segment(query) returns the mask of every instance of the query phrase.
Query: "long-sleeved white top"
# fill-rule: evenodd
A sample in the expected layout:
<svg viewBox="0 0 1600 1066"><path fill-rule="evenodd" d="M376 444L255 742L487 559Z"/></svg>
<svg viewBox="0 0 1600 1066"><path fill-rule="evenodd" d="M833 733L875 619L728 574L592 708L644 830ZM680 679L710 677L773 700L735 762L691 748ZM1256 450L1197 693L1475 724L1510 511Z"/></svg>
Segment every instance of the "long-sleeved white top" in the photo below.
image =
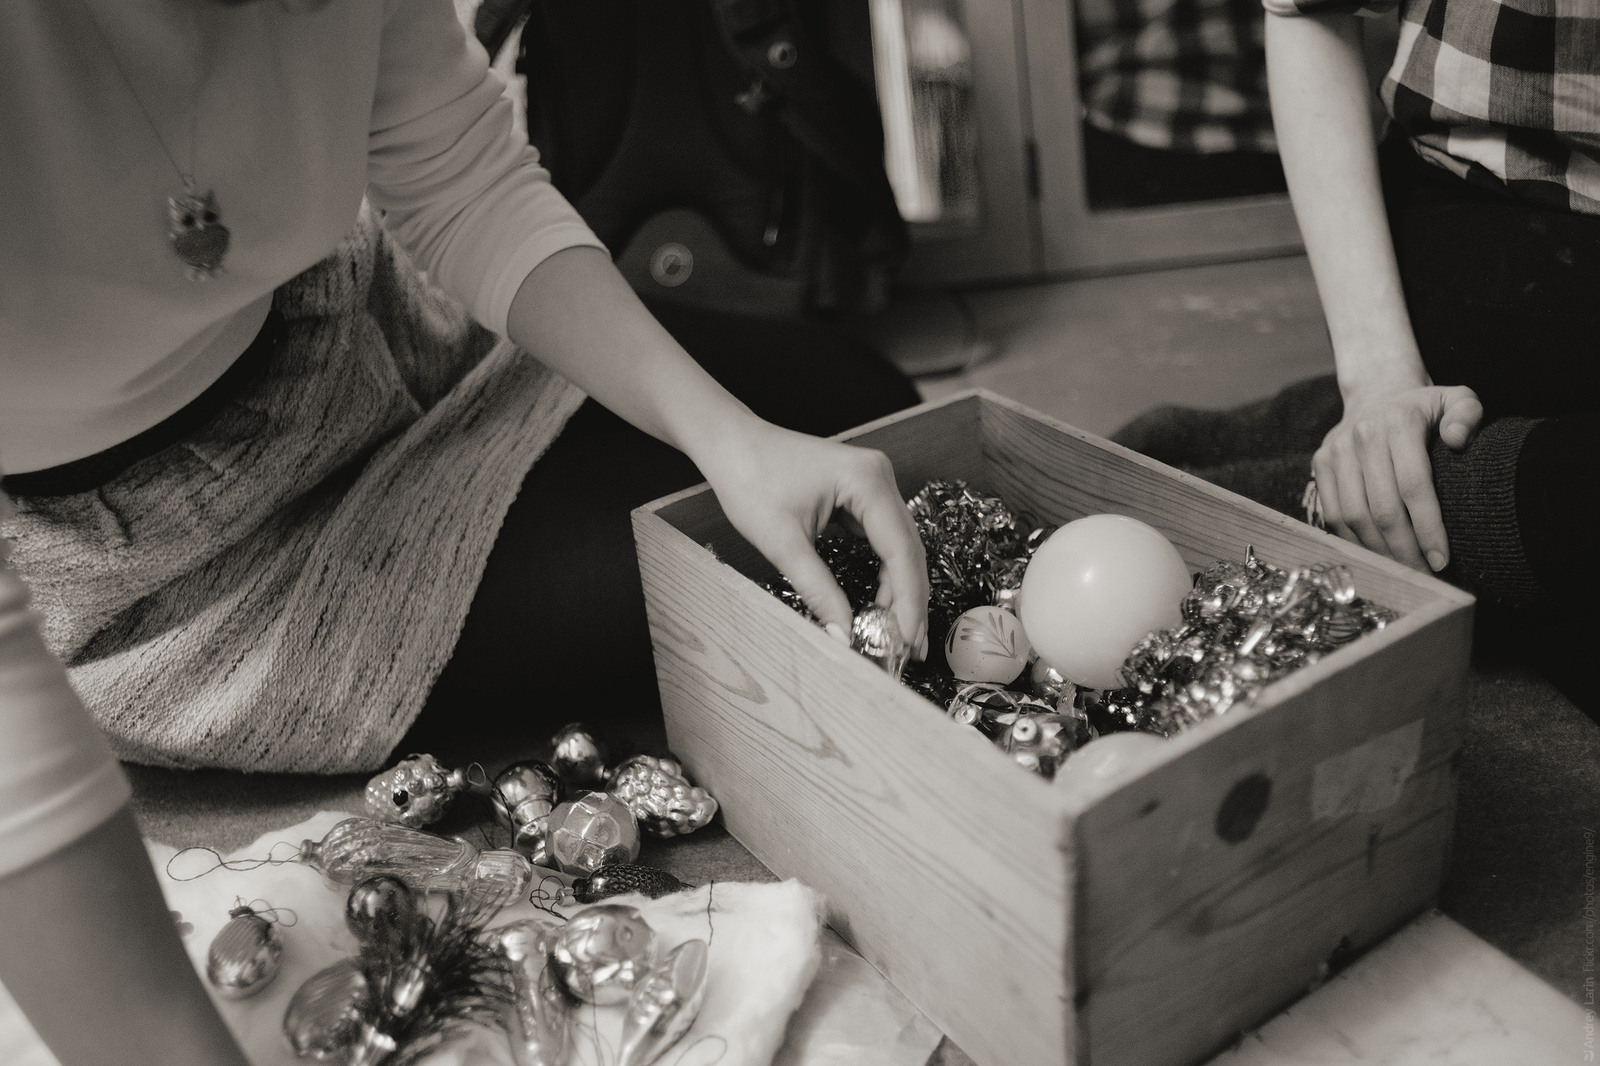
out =
<svg viewBox="0 0 1600 1066"><path fill-rule="evenodd" d="M511 104L481 48L463 31L450 0L338 0L308 11L271 1L238 6L192 0L8 0L0 5L0 469L26 473L94 454L163 420L210 386L254 338L277 286L327 255L353 224L363 194L386 213L386 225L434 281L463 300L482 323L503 334L511 301L532 269L557 250L600 243L555 189L526 140L514 133ZM124 801L127 787L61 673L38 644L21 584L0 560L0 876L92 827ZM232 240L218 277L192 281L168 241L168 197L183 191L183 172L213 195Z"/></svg>

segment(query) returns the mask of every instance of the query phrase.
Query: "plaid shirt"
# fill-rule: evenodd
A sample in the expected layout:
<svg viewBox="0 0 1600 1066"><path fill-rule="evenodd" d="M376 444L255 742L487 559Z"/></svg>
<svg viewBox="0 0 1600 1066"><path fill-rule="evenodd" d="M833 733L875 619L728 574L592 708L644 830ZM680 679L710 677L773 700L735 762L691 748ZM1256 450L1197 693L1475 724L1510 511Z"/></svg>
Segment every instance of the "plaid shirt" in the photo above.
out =
<svg viewBox="0 0 1600 1066"><path fill-rule="evenodd" d="M1086 119L1097 127L1151 148L1202 153L1241 151L1275 152L1265 75L1263 18L1257 0L1078 0L1077 21L1080 83Z"/></svg>
<svg viewBox="0 0 1600 1066"><path fill-rule="evenodd" d="M1600 0L1400 0L1401 24L1397 55L1383 82L1380 94L1393 120L1423 158L1475 184L1502 190L1527 203L1587 214L1600 214ZM1395 0L1362 3L1349 0L1264 0L1266 8L1275 14L1376 13L1395 10Z"/></svg>

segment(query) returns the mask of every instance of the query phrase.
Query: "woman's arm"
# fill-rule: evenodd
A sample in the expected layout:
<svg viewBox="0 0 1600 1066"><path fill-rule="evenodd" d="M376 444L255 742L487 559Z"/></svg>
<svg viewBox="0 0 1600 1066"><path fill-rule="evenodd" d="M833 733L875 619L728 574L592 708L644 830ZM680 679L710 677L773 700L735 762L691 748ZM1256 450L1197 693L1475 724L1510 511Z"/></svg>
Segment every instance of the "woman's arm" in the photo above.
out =
<svg viewBox="0 0 1600 1066"><path fill-rule="evenodd" d="M127 804L128 787L105 742L70 687L64 669L47 650L27 606L26 587L6 562L5 542L0 539L0 979L63 1066L86 1064L243 1064L245 1060L206 994L179 940ZM0 493L0 518L9 503Z"/></svg>
<svg viewBox="0 0 1600 1066"><path fill-rule="evenodd" d="M0 979L62 1066L243 1066L248 1062L213 1006L180 941L131 814L125 806L108 820L41 860L0 879Z"/></svg>
<svg viewBox="0 0 1600 1066"><path fill-rule="evenodd" d="M1448 544L1433 483L1427 448L1435 431L1450 446L1464 448L1482 417L1482 409L1470 388L1434 386L1425 370L1408 317L1381 193L1358 20L1346 15L1267 16L1266 33L1273 117L1289 189L1329 328L1344 405L1344 418L1325 440L1312 461L1326 521L1336 533L1419 568L1441 569L1448 562Z"/></svg>
<svg viewBox="0 0 1600 1066"><path fill-rule="evenodd" d="M852 615L846 598L813 548L813 540L837 510L856 519L885 563L877 602L889 607L918 656L926 655L927 572L921 543L886 458L879 453L784 430L760 419L710 377L651 316L602 250L575 246L550 256L527 276L511 305L508 335L632 424L685 452L709 480L733 525L788 578L824 623L849 629Z"/></svg>

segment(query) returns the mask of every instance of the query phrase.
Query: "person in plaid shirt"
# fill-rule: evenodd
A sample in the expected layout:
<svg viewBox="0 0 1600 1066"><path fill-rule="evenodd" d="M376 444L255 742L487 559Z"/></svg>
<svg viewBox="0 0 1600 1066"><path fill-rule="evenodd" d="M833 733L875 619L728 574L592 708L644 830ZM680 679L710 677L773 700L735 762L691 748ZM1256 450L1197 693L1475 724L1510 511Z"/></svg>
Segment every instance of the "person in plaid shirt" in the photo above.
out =
<svg viewBox="0 0 1600 1066"><path fill-rule="evenodd" d="M1262 12L1258 0L1078 0L1076 11L1080 83L1084 109L1085 167L1092 207L1129 207L1157 203L1284 191L1284 180L1277 158L1266 86Z"/></svg>
<svg viewBox="0 0 1600 1066"><path fill-rule="evenodd" d="M1332 341L1337 375L1291 387L1276 398L1233 412L1147 415L1116 434L1123 442L1290 511L1287 488L1311 466L1323 519L1333 532L1416 567L1439 572L1480 597L1479 630L1517 643L1583 706L1595 707L1593 681L1568 685L1592 650L1600 574L1593 543L1600 398L1600 4L1590 0L1411 0L1365 5L1349 0L1265 0L1269 83L1279 149ZM1381 146L1372 135L1359 15L1399 10L1397 51L1379 92L1392 121Z"/></svg>

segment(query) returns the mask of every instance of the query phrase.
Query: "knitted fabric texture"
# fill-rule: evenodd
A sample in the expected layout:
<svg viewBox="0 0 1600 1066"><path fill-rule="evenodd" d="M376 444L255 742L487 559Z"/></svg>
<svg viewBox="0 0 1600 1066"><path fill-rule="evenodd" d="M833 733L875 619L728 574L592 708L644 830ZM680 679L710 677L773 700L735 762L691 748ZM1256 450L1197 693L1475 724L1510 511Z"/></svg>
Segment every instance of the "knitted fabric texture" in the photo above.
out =
<svg viewBox="0 0 1600 1066"><path fill-rule="evenodd" d="M319 773L364 771L379 767L414 719L456 641L500 524L526 473L584 398L578 389L515 347L471 323L457 303L427 284L388 239L373 212L364 208L358 226L332 256L280 288L273 298L288 334L257 381L199 430L93 491L65 497L23 497L3 532L15 541L14 564L30 584L48 642L121 759L153 765Z"/></svg>
<svg viewBox="0 0 1600 1066"><path fill-rule="evenodd" d="M1538 420L1512 417L1486 423L1465 451L1457 452L1437 442L1431 452L1435 486L1450 544L1451 561L1443 576L1488 601L1528 607L1543 606L1549 597L1537 580L1524 554L1517 510L1516 473L1522 444Z"/></svg>

